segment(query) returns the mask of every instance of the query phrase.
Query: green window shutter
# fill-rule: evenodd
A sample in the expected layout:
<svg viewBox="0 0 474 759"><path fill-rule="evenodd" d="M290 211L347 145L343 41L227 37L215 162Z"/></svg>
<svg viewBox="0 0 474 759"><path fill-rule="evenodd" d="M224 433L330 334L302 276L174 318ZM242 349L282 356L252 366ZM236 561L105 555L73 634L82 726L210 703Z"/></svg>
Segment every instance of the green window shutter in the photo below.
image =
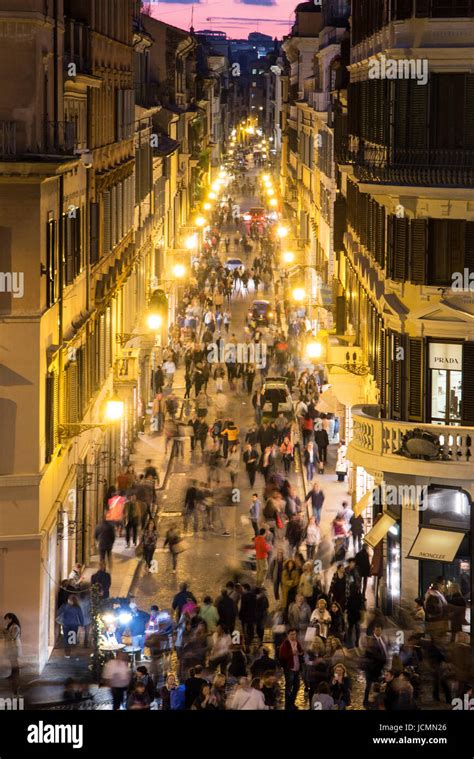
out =
<svg viewBox="0 0 474 759"><path fill-rule="evenodd" d="M416 219L411 221L410 230L410 281L415 284L426 284L426 267L427 249L428 227L427 219Z"/></svg>
<svg viewBox="0 0 474 759"><path fill-rule="evenodd" d="M423 340L420 338L409 338L408 343L408 374L409 378L408 409L409 419L415 421L423 421L423 378L424 374L423 369Z"/></svg>

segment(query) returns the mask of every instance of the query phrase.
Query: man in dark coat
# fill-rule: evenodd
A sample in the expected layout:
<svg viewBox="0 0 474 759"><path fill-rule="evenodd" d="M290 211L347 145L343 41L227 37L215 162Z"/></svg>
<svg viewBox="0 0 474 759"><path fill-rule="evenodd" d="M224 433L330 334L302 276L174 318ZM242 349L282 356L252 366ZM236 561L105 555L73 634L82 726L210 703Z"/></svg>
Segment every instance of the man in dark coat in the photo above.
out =
<svg viewBox="0 0 474 759"><path fill-rule="evenodd" d="M228 631L231 635L235 627L235 622L237 613L237 609L235 604L228 594L227 590L223 589L216 603L216 607L219 615L219 621Z"/></svg>
<svg viewBox="0 0 474 759"><path fill-rule="evenodd" d="M245 644L247 650L249 650L253 640L255 632L256 616L256 594L251 588L249 584L243 584L243 589L244 591L241 597L240 609L239 616L244 634Z"/></svg>
<svg viewBox="0 0 474 759"><path fill-rule="evenodd" d="M363 544L361 549L355 556L355 563L362 581L362 588L361 588L364 599L365 599L368 579L371 573L370 561L366 544Z"/></svg>

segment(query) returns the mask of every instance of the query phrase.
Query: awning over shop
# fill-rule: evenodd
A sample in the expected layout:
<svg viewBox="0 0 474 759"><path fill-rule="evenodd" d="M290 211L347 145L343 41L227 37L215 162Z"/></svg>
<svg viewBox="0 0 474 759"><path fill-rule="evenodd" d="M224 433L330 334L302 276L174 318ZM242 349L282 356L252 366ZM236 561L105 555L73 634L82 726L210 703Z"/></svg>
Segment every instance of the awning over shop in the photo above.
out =
<svg viewBox="0 0 474 759"><path fill-rule="evenodd" d="M354 515L358 517L371 505L372 501L373 491L369 489L364 495L357 503L354 507Z"/></svg>
<svg viewBox="0 0 474 759"><path fill-rule="evenodd" d="M459 531L452 531L421 527L415 540L408 554L408 558L439 561L449 563L453 561L464 537L465 532Z"/></svg>
<svg viewBox="0 0 474 759"><path fill-rule="evenodd" d="M381 517L363 539L373 550L386 535L390 529L397 521L397 519L393 517L388 513L384 513Z"/></svg>

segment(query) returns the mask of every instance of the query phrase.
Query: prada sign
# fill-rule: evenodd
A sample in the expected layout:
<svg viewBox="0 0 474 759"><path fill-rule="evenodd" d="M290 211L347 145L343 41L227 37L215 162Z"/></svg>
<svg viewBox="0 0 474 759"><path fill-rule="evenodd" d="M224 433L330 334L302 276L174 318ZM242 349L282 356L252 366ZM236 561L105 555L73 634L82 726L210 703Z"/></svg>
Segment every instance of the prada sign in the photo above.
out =
<svg viewBox="0 0 474 759"><path fill-rule="evenodd" d="M462 344L442 343L430 343L429 348L429 369L455 370L460 371L462 370Z"/></svg>
<svg viewBox="0 0 474 759"><path fill-rule="evenodd" d="M422 527L419 532L408 554L408 558L446 562L450 563L454 560L465 534L464 532L435 529Z"/></svg>

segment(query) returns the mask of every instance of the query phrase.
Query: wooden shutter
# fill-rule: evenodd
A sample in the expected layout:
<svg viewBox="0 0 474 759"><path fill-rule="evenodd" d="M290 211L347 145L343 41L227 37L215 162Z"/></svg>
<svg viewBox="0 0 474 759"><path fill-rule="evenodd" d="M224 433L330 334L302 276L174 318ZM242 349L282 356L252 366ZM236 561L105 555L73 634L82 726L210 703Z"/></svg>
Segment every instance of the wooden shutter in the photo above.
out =
<svg viewBox="0 0 474 759"><path fill-rule="evenodd" d="M428 146L428 137L429 133L428 126L428 101L429 89L428 85L419 85L417 81L413 80L409 80L409 112L408 116L409 134L409 148L419 150L425 150Z"/></svg>
<svg viewBox="0 0 474 759"><path fill-rule="evenodd" d="M105 354L105 364L106 372L108 372L111 366L112 361L111 356L111 310L109 306L106 311L105 334L105 346L104 350Z"/></svg>
<svg viewBox="0 0 474 759"><path fill-rule="evenodd" d="M116 187L116 207L117 219L116 223L117 229L117 243L123 238L124 234L123 207L123 183L119 182Z"/></svg>
<svg viewBox="0 0 474 759"><path fill-rule="evenodd" d="M76 354L77 372L77 395L78 417L78 421L82 420L84 414L86 393L84 350L83 346L77 348Z"/></svg>
<svg viewBox="0 0 474 759"><path fill-rule="evenodd" d="M398 80L392 83L394 95L393 103L395 108L394 121L394 135L395 157L395 161L403 160L405 153L403 152L408 146L408 140L409 100L408 96L409 90L409 84L408 80Z"/></svg>
<svg viewBox="0 0 474 759"><path fill-rule="evenodd" d="M427 250L428 228L428 223L427 219L416 219L411 221L410 230L410 281L415 284L426 284L426 264Z"/></svg>
<svg viewBox="0 0 474 759"><path fill-rule="evenodd" d="M111 199L109 191L104 191L102 196L103 218L103 252L105 256L111 250Z"/></svg>
<svg viewBox="0 0 474 759"><path fill-rule="evenodd" d="M464 263L464 267L468 268L470 272L474 272L474 222L466 222L465 237L465 246Z"/></svg>
<svg viewBox="0 0 474 759"><path fill-rule="evenodd" d="M91 266L99 261L99 204L95 202L90 202L90 260Z"/></svg>
<svg viewBox="0 0 474 759"><path fill-rule="evenodd" d="M344 335L346 331L347 316L346 313L346 301L345 296L336 296L336 334L340 335Z"/></svg>
<svg viewBox="0 0 474 759"><path fill-rule="evenodd" d="M82 251L82 219L81 208L77 207L76 210L76 216L74 220L74 276L78 276L82 269L83 260Z"/></svg>
<svg viewBox="0 0 474 759"><path fill-rule="evenodd" d="M404 348L402 337L399 333L392 333L391 340L392 351L391 362L391 416L395 419L401 419L403 414L403 399L402 395L403 389L402 383L403 379L402 374L402 370L403 360L397 360L400 350Z"/></svg>
<svg viewBox="0 0 474 759"><path fill-rule="evenodd" d="M463 346L463 364L462 387L462 424L468 426L474 426L474 342L465 342Z"/></svg>
<svg viewBox="0 0 474 759"><path fill-rule="evenodd" d="M67 418L69 423L76 423L78 420L78 387L77 364L75 361L69 363L66 369L66 374L67 382L66 380L67 392Z"/></svg>
<svg viewBox="0 0 474 759"><path fill-rule="evenodd" d="M340 193L336 197L334 204L334 238L333 242L335 251L338 252L343 250L343 240L346 227L346 199Z"/></svg>
<svg viewBox="0 0 474 759"><path fill-rule="evenodd" d="M423 340L420 338L409 338L408 343L408 375L409 379L408 398L408 411L409 419L415 421L423 421L423 388L424 384L423 380L424 376L423 365Z"/></svg>
<svg viewBox="0 0 474 759"><path fill-rule="evenodd" d="M53 405L53 410L52 414L53 418L53 451L59 443L59 433L58 429L60 422L60 394L59 390L60 386L59 379L59 375L56 370L54 373Z"/></svg>
<svg viewBox="0 0 474 759"><path fill-rule="evenodd" d="M100 318L99 327L98 344L99 342L99 374L101 383L105 380L106 374L106 367L105 344L105 315L101 314Z"/></svg>
<svg viewBox="0 0 474 759"><path fill-rule="evenodd" d="M54 449L54 374L47 374L45 386L45 446L45 463L50 463Z"/></svg>
<svg viewBox="0 0 474 759"><path fill-rule="evenodd" d="M116 92L116 137L117 141L121 141L125 136L123 128L124 118L124 91L119 89Z"/></svg>
<svg viewBox="0 0 474 759"><path fill-rule="evenodd" d="M464 115L464 149L469 150L474 150L474 74L465 74L465 92Z"/></svg>
<svg viewBox="0 0 474 759"><path fill-rule="evenodd" d="M386 214L384 206L377 204L377 211L375 247L375 257L378 264L384 269L385 264L385 250L386 228Z"/></svg>
<svg viewBox="0 0 474 759"><path fill-rule="evenodd" d="M111 244L112 248L116 246L117 242L117 196L116 185L111 190L111 208L110 212L111 224Z"/></svg>
<svg viewBox="0 0 474 759"><path fill-rule="evenodd" d="M65 282L67 286L74 281L74 248L75 244L74 235L74 219L70 218L68 214L63 215L63 244L65 267Z"/></svg>
<svg viewBox="0 0 474 759"><path fill-rule="evenodd" d="M409 222L407 218L398 218L391 214L389 221L388 276L395 280L402 281L406 280L408 254L409 230Z"/></svg>
<svg viewBox="0 0 474 759"><path fill-rule="evenodd" d="M360 83L361 93L361 113L360 136L364 139L368 139L369 129L370 116L369 97L369 86L370 82L367 80Z"/></svg>

